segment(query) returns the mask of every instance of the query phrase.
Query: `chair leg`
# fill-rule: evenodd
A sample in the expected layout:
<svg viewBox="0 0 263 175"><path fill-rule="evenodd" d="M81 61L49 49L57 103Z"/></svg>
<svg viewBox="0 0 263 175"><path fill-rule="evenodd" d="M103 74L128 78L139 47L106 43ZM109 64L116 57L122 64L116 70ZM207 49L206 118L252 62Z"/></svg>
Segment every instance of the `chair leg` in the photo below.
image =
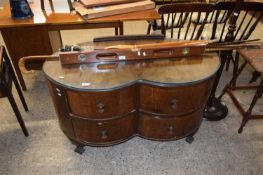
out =
<svg viewBox="0 0 263 175"><path fill-rule="evenodd" d="M10 91L6 90L5 92L7 95L9 101L12 107L18 121L23 132L25 136L28 136L29 135L23 119L16 104L16 103L12 94Z"/></svg>
<svg viewBox="0 0 263 175"><path fill-rule="evenodd" d="M68 4L70 9L70 11L74 11L75 10L72 4L71 0L68 0Z"/></svg>
<svg viewBox="0 0 263 175"><path fill-rule="evenodd" d="M115 27L115 36L118 36L119 34L119 28L117 27Z"/></svg>
<svg viewBox="0 0 263 175"><path fill-rule="evenodd" d="M11 75L16 88L19 95L21 101L26 112L27 110L28 112L28 107L23 94L17 79L14 74L12 75Z"/></svg>
<svg viewBox="0 0 263 175"><path fill-rule="evenodd" d="M229 69L230 63L231 61L229 57L228 58L227 62L226 60L226 65L225 70L228 71Z"/></svg>
<svg viewBox="0 0 263 175"><path fill-rule="evenodd" d="M250 106L246 113L245 112L245 116L243 118L240 128L239 127L238 132L239 134L242 133L244 127L248 121L251 116L251 115L253 108L255 105L258 99L262 95L263 91L263 78L254 96Z"/></svg>
<svg viewBox="0 0 263 175"><path fill-rule="evenodd" d="M262 74L256 71L255 70L252 74L252 77L249 82L250 83L256 82L257 80L261 75Z"/></svg>
<svg viewBox="0 0 263 175"><path fill-rule="evenodd" d="M232 87L233 88L234 88L233 83L234 81L235 83L237 79L247 64L249 62L245 61L235 73L232 78L230 82L225 86L222 92L219 96L218 99L220 100L225 93L226 93L227 89Z"/></svg>
<svg viewBox="0 0 263 175"><path fill-rule="evenodd" d="M232 52L233 51L229 52L227 56L226 67L226 71L228 71L229 67L230 64L233 59Z"/></svg>
<svg viewBox="0 0 263 175"><path fill-rule="evenodd" d="M45 11L44 0L40 0L41 2L41 7L42 11Z"/></svg>
<svg viewBox="0 0 263 175"><path fill-rule="evenodd" d="M149 35L151 30L151 26L152 26L151 22L149 22L147 30L147 35Z"/></svg>
<svg viewBox="0 0 263 175"><path fill-rule="evenodd" d="M233 76L235 76L238 70L239 64L239 53L236 53L233 66ZM231 86L234 86L232 87L236 86L236 80L235 78L232 82Z"/></svg>

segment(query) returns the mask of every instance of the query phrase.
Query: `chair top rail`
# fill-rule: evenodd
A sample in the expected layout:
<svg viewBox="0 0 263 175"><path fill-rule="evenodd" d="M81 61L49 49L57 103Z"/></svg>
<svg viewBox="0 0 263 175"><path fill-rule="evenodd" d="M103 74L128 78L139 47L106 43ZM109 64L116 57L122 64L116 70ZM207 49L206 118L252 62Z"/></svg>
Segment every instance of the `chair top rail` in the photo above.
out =
<svg viewBox="0 0 263 175"><path fill-rule="evenodd" d="M160 13L158 14L178 13L185 12L212 12L214 10L214 6L213 4L203 3L175 3L177 4L173 4L165 5L159 8L158 12Z"/></svg>

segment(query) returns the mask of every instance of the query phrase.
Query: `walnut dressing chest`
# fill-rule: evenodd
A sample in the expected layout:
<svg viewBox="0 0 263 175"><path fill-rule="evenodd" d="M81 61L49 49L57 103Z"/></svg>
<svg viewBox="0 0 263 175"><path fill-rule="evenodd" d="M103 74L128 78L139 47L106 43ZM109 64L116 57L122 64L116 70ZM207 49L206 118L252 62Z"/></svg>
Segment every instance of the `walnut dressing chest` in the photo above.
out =
<svg viewBox="0 0 263 175"><path fill-rule="evenodd" d="M214 77L219 67L220 63L219 58L214 54L206 54L201 57L183 58L141 61L136 61L112 63L94 63L66 66L62 66L59 61L47 61L44 65L43 69L46 76L59 121L60 127L65 134L77 147L76 151L82 153L84 145L97 146L106 146L120 143L125 141L136 135L147 139L156 140L175 140L186 136L191 143L193 134L197 131L202 121L202 117L204 110L212 85Z"/></svg>

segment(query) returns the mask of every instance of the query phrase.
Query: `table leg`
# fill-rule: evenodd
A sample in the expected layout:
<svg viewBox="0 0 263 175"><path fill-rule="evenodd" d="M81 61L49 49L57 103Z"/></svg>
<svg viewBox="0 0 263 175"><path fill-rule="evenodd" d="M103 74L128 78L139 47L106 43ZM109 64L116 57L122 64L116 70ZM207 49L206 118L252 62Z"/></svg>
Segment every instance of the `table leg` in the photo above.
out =
<svg viewBox="0 0 263 175"><path fill-rule="evenodd" d="M123 35L124 33L124 27L123 22L120 22L120 30L119 28L120 32L119 30L119 35Z"/></svg>
<svg viewBox="0 0 263 175"><path fill-rule="evenodd" d="M21 57L36 55L46 55L51 54L53 53L48 31L46 27L44 26L34 26L32 27L9 28L1 29L1 31L2 35L13 64L16 73L21 86L23 90L26 90L26 86L22 75L20 70L18 66L18 62Z"/></svg>
<svg viewBox="0 0 263 175"><path fill-rule="evenodd" d="M119 34L119 28L117 27L115 27L115 36L118 36Z"/></svg>
<svg viewBox="0 0 263 175"><path fill-rule="evenodd" d="M49 31L49 33L50 43L53 51L51 52L53 53L58 52L61 47L62 49L63 45L62 41L61 32L59 31Z"/></svg>

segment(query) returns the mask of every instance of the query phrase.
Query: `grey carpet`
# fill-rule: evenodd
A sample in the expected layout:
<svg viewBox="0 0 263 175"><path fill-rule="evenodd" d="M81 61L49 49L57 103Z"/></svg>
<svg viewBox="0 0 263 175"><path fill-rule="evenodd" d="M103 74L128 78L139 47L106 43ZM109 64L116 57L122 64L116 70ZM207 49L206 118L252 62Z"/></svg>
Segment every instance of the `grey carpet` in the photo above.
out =
<svg viewBox="0 0 263 175"><path fill-rule="evenodd" d="M237 131L241 121L240 115L226 94L223 99L229 108L229 116L223 120L216 122L211 122L203 121L201 127L195 136L195 140L191 145L182 140L167 142L158 142L145 140L137 137L130 140L122 144L111 147L100 148L86 147L86 152L82 155L76 154L73 150L75 148L63 134L59 127L54 109L43 74L38 70L34 74L24 75L25 80L28 87L28 91L24 92L30 111L25 113L14 88L13 90L15 97L26 123L30 135L28 138L24 137L13 112L6 98L0 99L0 175L45 175L49 174L74 175L175 175L190 175L194 174L199 175L258 175L262 174L263 170L262 164L263 160L263 120L249 121L242 134L238 134ZM62 34L64 44L73 44L89 40L94 36L99 36L103 34L111 35L115 32L111 29L101 29L99 30L85 30L63 31ZM131 22L125 24L125 34L145 33L148 24L144 22ZM253 92L240 92L240 98L245 106L247 106ZM230 77L230 73L224 72L223 80L220 84L219 93L222 87ZM262 112L263 100L261 99L257 105L256 112ZM242 75L242 81L246 82L250 75L248 68L246 73ZM258 27L257 36L261 36L263 27ZM3 43L1 36L0 43Z"/></svg>
<svg viewBox="0 0 263 175"><path fill-rule="evenodd" d="M24 92L30 111L24 112L17 95L14 95L24 118L30 134L28 138L24 137L7 99L0 99L0 174L7 175L24 175L35 174L39 175L56 174L70 174L74 175L85 174L90 174L107 175L111 174L118 175L130 174L135 175L164 174L203 174L216 175L214 174L245 175L250 174L257 175L262 174L263 169L262 165L263 159L263 120L249 121L242 134L238 134L237 131L241 121L240 115L232 103L227 95L223 98L229 109L229 116L223 120L216 122L203 121L200 129L195 136L195 141L191 144L186 143L184 139L176 141L166 142L159 142L146 140L136 137L122 144L110 147L100 148L86 147L86 151L82 156L73 151L75 148L63 134L59 127L53 105L42 72L37 72L30 75L25 75L28 91ZM241 92L240 99L244 101L245 106L252 93L245 93ZM258 105L256 111L263 112L262 105L262 100L260 100ZM222 84L230 77L225 71ZM250 74L246 73L242 81L246 81ZM16 94L15 90L12 91Z"/></svg>

